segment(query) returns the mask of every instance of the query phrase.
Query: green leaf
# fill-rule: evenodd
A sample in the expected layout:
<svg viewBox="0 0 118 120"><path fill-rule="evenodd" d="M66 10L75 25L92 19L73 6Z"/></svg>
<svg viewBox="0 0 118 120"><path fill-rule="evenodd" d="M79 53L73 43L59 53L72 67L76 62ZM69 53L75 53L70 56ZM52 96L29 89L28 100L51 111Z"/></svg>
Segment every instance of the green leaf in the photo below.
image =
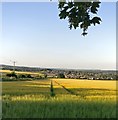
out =
<svg viewBox="0 0 118 120"><path fill-rule="evenodd" d="M96 22L98 24L100 24L101 18L99 17L94 17L91 21L92 25L93 23L95 27Z"/></svg>
<svg viewBox="0 0 118 120"><path fill-rule="evenodd" d="M59 15L60 19L63 19L68 18L69 23L69 27L70 29L74 28L75 29L79 27L79 28L83 30L83 34L82 35L84 36L88 34L84 31L87 31L88 27L90 27L92 23L93 25L100 24L101 22L101 18L96 16L97 17L93 17L91 20L92 14L97 14L99 6L100 6L100 2L97 2L100 0L96 0L98 1L96 2L92 0L88 0L88 2L69 2L65 0L64 1L63 4L62 2L60 4L60 1L63 1L63 0L59 0L59 6L60 11Z"/></svg>
<svg viewBox="0 0 118 120"><path fill-rule="evenodd" d="M62 10L60 14L59 15L60 19L64 19L68 16L68 12L65 11L67 10Z"/></svg>
<svg viewBox="0 0 118 120"><path fill-rule="evenodd" d="M68 7L71 8L73 7L73 2L68 2Z"/></svg>
<svg viewBox="0 0 118 120"><path fill-rule="evenodd" d="M89 33L83 32L82 35L84 36L88 34Z"/></svg>

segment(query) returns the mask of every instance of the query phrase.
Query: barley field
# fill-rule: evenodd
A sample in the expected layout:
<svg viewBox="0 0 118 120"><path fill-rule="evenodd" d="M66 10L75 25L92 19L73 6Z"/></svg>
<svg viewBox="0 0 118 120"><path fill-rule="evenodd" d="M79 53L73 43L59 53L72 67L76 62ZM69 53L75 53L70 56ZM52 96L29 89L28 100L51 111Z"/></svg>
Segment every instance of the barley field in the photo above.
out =
<svg viewBox="0 0 118 120"><path fill-rule="evenodd" d="M43 79L45 80L24 81L1 82L2 86L2 118L116 118L116 81L90 80L85 80L65 79Z"/></svg>

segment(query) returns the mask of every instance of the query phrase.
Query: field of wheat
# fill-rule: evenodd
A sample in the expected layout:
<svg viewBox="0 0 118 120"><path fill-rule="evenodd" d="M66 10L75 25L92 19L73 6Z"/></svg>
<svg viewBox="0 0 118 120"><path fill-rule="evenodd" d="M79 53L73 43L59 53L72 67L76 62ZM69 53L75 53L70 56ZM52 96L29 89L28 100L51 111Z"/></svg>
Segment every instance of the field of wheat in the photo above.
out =
<svg viewBox="0 0 118 120"><path fill-rule="evenodd" d="M92 80L85 80L65 79L47 79L49 80L44 80L24 81L2 82L2 94L2 118L116 118L116 81L112 81ZM52 92L54 93L52 97ZM51 83L52 80L52 85Z"/></svg>

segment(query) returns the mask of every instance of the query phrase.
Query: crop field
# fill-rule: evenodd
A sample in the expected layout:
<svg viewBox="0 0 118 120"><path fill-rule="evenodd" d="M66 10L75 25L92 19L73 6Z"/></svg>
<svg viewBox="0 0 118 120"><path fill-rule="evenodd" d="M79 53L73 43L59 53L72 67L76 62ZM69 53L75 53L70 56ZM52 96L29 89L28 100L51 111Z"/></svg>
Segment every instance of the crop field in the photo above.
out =
<svg viewBox="0 0 118 120"><path fill-rule="evenodd" d="M46 79L42 80L24 81L1 82L2 86L2 118L116 118L116 81L96 80L91 80L59 79ZM54 93L52 97L52 92Z"/></svg>
<svg viewBox="0 0 118 120"><path fill-rule="evenodd" d="M36 75L40 73L38 72L25 72L19 71L15 71L16 74L32 74ZM1 74L6 73L10 73L14 71L10 70L0 70L0 73L3 73Z"/></svg>

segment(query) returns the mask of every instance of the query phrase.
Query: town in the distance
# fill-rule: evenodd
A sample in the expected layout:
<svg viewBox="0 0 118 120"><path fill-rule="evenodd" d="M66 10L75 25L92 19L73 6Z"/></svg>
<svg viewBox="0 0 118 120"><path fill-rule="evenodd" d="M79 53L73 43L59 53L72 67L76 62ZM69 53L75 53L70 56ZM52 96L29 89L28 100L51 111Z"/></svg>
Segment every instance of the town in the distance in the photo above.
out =
<svg viewBox="0 0 118 120"><path fill-rule="evenodd" d="M87 70L75 69L64 69L48 68L32 67L17 66L13 67L15 66L5 65L0 65L0 73L2 73L2 78L4 81L4 78L21 78L25 79L32 78L36 79L51 78L67 78L78 79L97 80L117 80L118 76L116 73L118 73L114 70L89 70L85 69ZM9 72L8 71L8 70L12 72L11 73ZM14 72L15 70L15 74L14 76Z"/></svg>

